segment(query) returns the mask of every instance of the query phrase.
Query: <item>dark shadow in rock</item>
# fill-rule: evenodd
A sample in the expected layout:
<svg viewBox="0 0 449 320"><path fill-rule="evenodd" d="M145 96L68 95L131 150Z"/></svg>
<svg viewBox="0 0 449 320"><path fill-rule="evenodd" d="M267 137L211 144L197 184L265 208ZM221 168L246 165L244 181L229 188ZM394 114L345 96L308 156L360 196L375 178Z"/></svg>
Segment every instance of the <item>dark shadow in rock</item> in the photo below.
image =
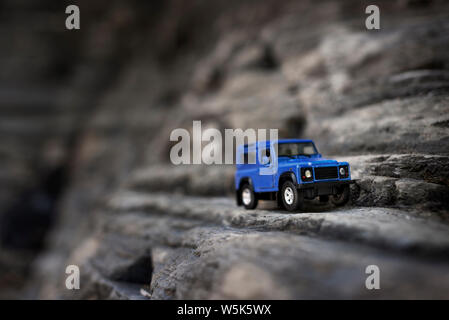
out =
<svg viewBox="0 0 449 320"><path fill-rule="evenodd" d="M441 120L443 121L439 121L432 123L432 126L440 127L445 128L449 128L449 120Z"/></svg>
<svg viewBox="0 0 449 320"><path fill-rule="evenodd" d="M51 226L56 214L56 210L57 202L66 184L66 168L64 165L56 168L45 174L38 185L23 192L11 206L5 212L2 216L2 220L0 226L1 244L6 247L20 249L38 251L42 249L44 239Z"/></svg>
<svg viewBox="0 0 449 320"><path fill-rule="evenodd" d="M272 47L270 45L266 45L263 50L263 54L258 64L259 67L266 70L272 70L278 68L279 64Z"/></svg>
<svg viewBox="0 0 449 320"><path fill-rule="evenodd" d="M224 79L224 73L222 69L216 66L210 74L207 82L206 91L210 91L213 92L217 90L222 86Z"/></svg>
<svg viewBox="0 0 449 320"><path fill-rule="evenodd" d="M159 98L158 103L162 105L165 108L170 108L175 106L179 101L180 96L180 92L175 89L171 89L162 93Z"/></svg>
<svg viewBox="0 0 449 320"><path fill-rule="evenodd" d="M315 213L336 211L338 208L331 204L330 202L322 203L317 199L313 200L305 200L304 209L290 212L281 207L278 207L276 201L260 201L257 210L270 211L275 211L280 214L290 214L311 213Z"/></svg>
<svg viewBox="0 0 449 320"><path fill-rule="evenodd" d="M110 278L116 281L122 281L132 283L143 284L147 284L151 283L153 268L152 259L150 254L146 254L135 261L135 262L121 270L116 271Z"/></svg>
<svg viewBox="0 0 449 320"><path fill-rule="evenodd" d="M285 125L286 131L286 138L296 138L301 137L305 129L307 122L306 118L302 115L298 115L298 116L290 118L286 123L286 127Z"/></svg>
<svg viewBox="0 0 449 320"><path fill-rule="evenodd" d="M421 8L430 6L432 4L433 0L405 0L407 1L403 1L399 4L401 4L405 7L417 7Z"/></svg>

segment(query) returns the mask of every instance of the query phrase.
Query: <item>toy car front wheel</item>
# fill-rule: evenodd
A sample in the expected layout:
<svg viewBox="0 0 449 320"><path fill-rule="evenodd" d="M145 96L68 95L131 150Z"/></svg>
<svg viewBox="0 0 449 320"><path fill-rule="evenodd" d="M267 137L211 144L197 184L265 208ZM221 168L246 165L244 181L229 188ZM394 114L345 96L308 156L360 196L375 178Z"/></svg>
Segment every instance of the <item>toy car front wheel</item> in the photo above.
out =
<svg viewBox="0 0 449 320"><path fill-rule="evenodd" d="M332 195L331 197L331 201L334 205L339 206L343 206L348 203L348 202L350 198L350 190L349 185L346 185L339 188L337 195Z"/></svg>
<svg viewBox="0 0 449 320"><path fill-rule="evenodd" d="M284 207L287 211L294 211L302 207L303 201L303 196L302 192L298 191L295 185L290 181L285 181L283 185L282 186L281 191L279 195L281 197L282 203Z"/></svg>
<svg viewBox="0 0 449 320"><path fill-rule="evenodd" d="M241 199L245 209L252 209L256 208L258 200L254 191L250 185L246 184L242 186L240 190L241 194Z"/></svg>

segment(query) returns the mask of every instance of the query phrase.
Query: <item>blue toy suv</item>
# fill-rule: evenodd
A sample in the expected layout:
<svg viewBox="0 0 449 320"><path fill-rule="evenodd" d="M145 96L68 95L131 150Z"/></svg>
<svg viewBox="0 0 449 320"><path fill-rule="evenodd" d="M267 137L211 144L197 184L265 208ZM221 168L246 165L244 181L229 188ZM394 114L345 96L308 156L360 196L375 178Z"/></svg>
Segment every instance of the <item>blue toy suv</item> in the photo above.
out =
<svg viewBox="0 0 449 320"><path fill-rule="evenodd" d="M257 205L258 200L277 200L278 206L283 206L286 210L291 211L303 208L304 199L313 199L317 197L323 202L330 201L337 206L343 206L348 202L350 195L349 185L354 182L350 175L350 168L348 163L325 159L318 152L312 140L289 139L291 140L278 140L276 145L268 141L258 142L253 144L240 146L237 151L237 169L235 175L236 199L238 205L242 205L247 209L254 209ZM277 155L275 151L277 146Z"/></svg>

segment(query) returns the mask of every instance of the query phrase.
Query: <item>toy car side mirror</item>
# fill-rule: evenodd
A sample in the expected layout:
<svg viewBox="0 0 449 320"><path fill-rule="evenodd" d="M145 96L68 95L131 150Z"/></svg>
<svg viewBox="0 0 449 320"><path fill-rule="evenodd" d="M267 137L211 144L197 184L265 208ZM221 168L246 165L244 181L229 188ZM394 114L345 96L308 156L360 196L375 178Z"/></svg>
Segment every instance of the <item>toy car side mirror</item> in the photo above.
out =
<svg viewBox="0 0 449 320"><path fill-rule="evenodd" d="M263 156L261 160L261 164L264 165L266 165L270 163L270 161L269 157L265 156Z"/></svg>

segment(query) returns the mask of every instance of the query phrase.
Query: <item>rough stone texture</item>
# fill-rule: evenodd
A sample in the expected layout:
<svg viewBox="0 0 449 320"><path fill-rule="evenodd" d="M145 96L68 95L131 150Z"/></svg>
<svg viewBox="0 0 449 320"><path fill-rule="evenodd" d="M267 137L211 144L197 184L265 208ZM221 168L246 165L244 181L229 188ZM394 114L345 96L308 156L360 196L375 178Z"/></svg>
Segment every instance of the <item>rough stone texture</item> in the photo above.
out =
<svg viewBox="0 0 449 320"><path fill-rule="evenodd" d="M324 211L315 207L316 212L292 214L277 210L258 209L250 213L242 209L236 210L233 201L226 198L195 198L167 195L150 196L146 194L121 193L111 199L106 223L99 234L85 241L96 248L90 252L90 258L82 257L83 269L89 270L87 283L94 282L76 295L80 298L91 297L92 285L104 288L96 291L96 298L109 298L119 292L129 291L131 299L143 288L151 299L196 298L240 299L273 298L279 299L298 298L448 298L449 279L446 275L447 266L445 262L449 249L449 226L419 218L400 210L384 208L354 208ZM382 291L373 294L364 288L364 271L368 264L380 265L382 272ZM153 267L138 271L129 267L150 256ZM130 280L116 285L117 274L121 279L141 277L140 288ZM145 280L151 276L151 285Z"/></svg>
<svg viewBox="0 0 449 320"><path fill-rule="evenodd" d="M0 63L0 133L3 141L0 147L0 217L1 221L0 280L2 297L60 298L162 299L183 298L449 298L448 224L449 186L449 50L448 1L378 1L381 8L381 31L364 30L365 4L359 1L243 1L145 1L79 1L82 12L82 31L67 33L63 26L64 5L45 1L40 4L11 1L2 1L0 15L2 49ZM350 162L355 183L350 206L337 210L328 204L308 203L305 212L288 214L264 202L252 213L236 207L232 198L233 166L169 166L170 132L179 126L191 130L193 120L201 120L204 128L277 128L281 137L308 137L314 139L322 154ZM67 291L64 286L65 265L79 264L82 274L82 291ZM366 265L377 264L381 269L381 291L367 291L364 286Z"/></svg>

